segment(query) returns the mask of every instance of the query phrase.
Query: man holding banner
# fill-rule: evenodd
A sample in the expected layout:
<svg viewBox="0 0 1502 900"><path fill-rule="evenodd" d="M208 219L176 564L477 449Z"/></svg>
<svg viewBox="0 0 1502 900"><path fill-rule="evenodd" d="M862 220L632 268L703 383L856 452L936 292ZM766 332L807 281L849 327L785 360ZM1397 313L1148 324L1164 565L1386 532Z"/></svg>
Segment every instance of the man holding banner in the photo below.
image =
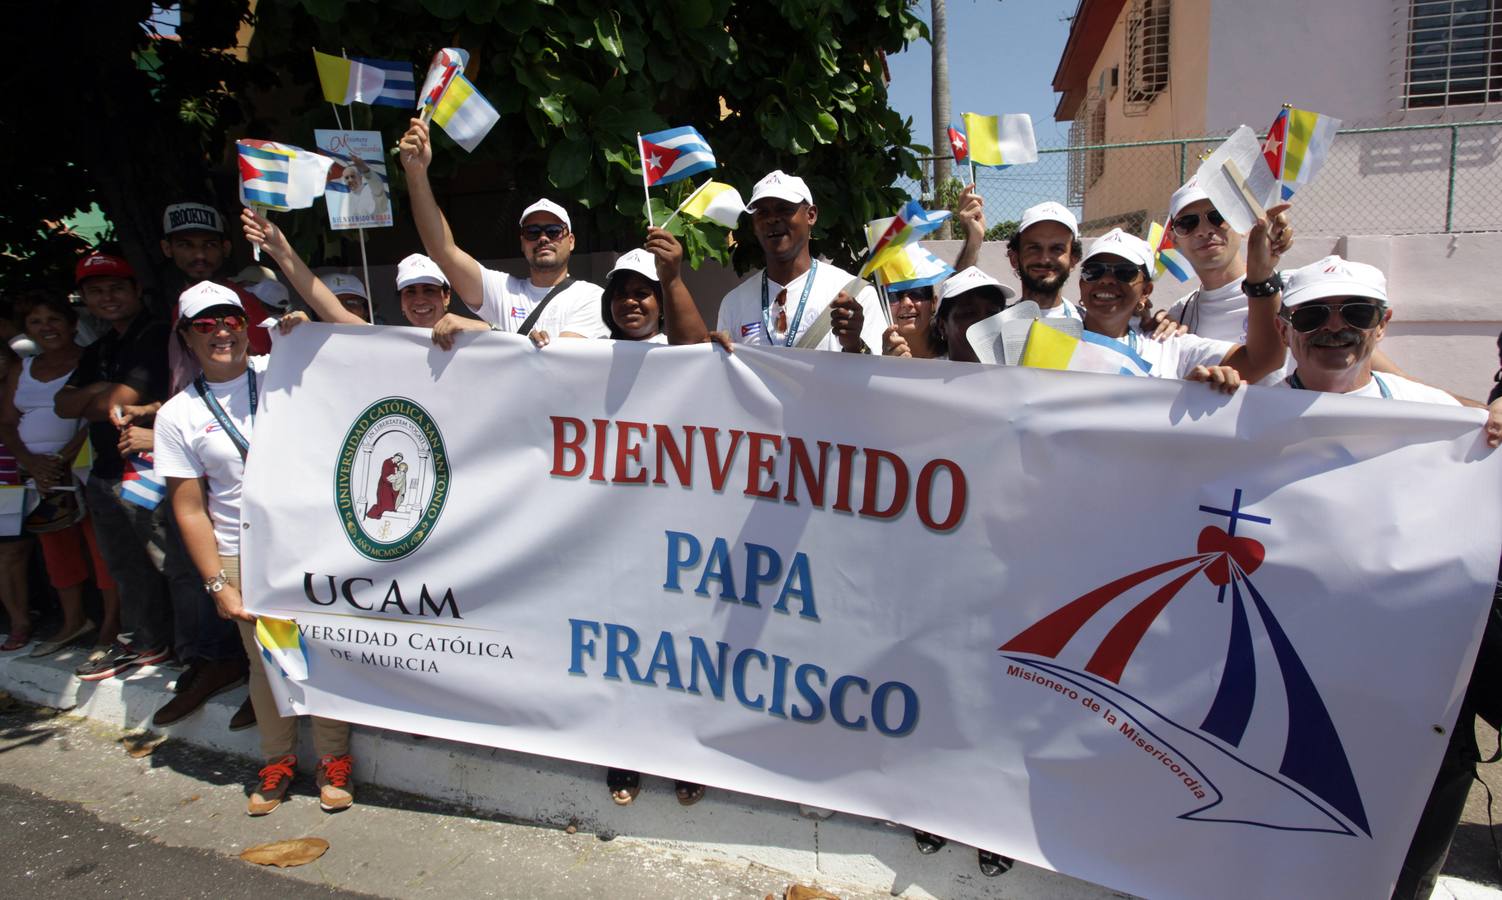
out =
<svg viewBox="0 0 1502 900"><path fill-rule="evenodd" d="M885 320L874 288L837 267L813 260L808 240L819 213L804 179L778 171L771 172L756 184L748 206L757 238L765 255L766 268L734 288L721 302L717 326L732 342L871 354L873 346L879 348Z"/></svg>
<svg viewBox="0 0 1502 900"><path fill-rule="evenodd" d="M601 287L569 277L568 262L575 243L568 214L560 205L543 198L525 209L519 221L521 250L529 265L529 278L523 279L487 268L458 246L434 195L427 175L433 151L427 125L417 118L400 141L401 159L407 175L413 216L428 256L437 263L457 294L485 322L497 330L525 333L540 329L554 335L569 333L590 337L605 337L609 334L599 312ZM434 326L434 339L441 342L461 330L480 330L487 326L452 314Z"/></svg>

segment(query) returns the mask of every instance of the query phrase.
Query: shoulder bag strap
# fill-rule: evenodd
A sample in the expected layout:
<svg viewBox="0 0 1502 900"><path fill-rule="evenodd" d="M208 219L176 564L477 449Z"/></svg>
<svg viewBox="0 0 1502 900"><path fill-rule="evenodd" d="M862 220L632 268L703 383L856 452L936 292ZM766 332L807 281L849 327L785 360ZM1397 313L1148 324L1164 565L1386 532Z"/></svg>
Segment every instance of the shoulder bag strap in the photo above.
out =
<svg viewBox="0 0 1502 900"><path fill-rule="evenodd" d="M573 283L572 276L567 276L551 289L534 308L518 329L518 334L529 335L544 310L553 299Z"/></svg>

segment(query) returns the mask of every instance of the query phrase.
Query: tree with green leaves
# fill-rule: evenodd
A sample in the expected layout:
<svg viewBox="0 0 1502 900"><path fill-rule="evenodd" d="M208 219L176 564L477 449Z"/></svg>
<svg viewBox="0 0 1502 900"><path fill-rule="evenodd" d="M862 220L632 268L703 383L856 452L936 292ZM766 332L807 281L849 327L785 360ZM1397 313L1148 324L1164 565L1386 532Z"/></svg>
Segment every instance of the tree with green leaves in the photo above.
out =
<svg viewBox="0 0 1502 900"><path fill-rule="evenodd" d="M143 0L82 0L16 10L5 38L11 72L26 74L54 69L59 52L70 58L68 85L28 78L26 86L44 85L44 96L8 106L9 132L37 136L6 151L25 198L0 211L0 244L20 257L38 248L37 223L98 201L133 264L152 263L161 207L172 198L209 195L226 212L236 206L232 140L243 135L312 147L312 129L333 125L318 88L310 49L413 62L420 72L438 47L461 46L471 53L470 77L501 113L502 121L472 156L450 144L433 170L454 191L483 192L496 207L546 194L581 206L601 250L637 244L645 225L635 134L690 123L706 135L721 163L714 176L744 189L774 167L802 174L820 202L818 250L846 264L864 247L863 223L900 207L897 176L918 176L910 123L887 106L883 56L926 34L908 0L871 0L858 4L821 0L583 0L567 5L537 0L183 0L176 40L152 36L153 7ZM285 216L285 226L305 255L316 258L327 238L321 210ZM678 228L692 260L727 256L725 239L713 225ZM406 127L405 111L357 106L356 127L377 127L392 139ZM743 269L755 264L760 251L746 223L733 244L734 264ZM653 193L660 217L692 187L685 184ZM43 108L70 112L38 119ZM249 36L244 59L234 51Z"/></svg>

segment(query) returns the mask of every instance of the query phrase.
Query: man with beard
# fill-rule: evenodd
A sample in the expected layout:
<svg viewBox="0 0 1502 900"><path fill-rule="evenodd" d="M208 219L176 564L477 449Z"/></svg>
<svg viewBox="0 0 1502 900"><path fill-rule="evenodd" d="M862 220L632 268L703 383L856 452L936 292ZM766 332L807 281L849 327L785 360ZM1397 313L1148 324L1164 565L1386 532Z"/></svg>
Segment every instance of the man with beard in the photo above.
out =
<svg viewBox="0 0 1502 900"><path fill-rule="evenodd" d="M732 342L869 354L880 347L884 322L875 289L865 284L854 298L845 291L855 282L854 276L833 265L812 259L809 240L819 213L804 179L775 170L756 184L747 209L752 215L754 232L765 256L765 268L734 288L721 302L717 326Z"/></svg>
<svg viewBox="0 0 1502 900"><path fill-rule="evenodd" d="M407 174L412 214L428 256L438 265L454 291L485 324L453 314L444 316L433 328L433 340L441 347L451 346L453 334L464 330L497 330L524 333L542 329L551 335L574 334L592 338L609 336L600 314L601 287L569 277L568 261L576 242L568 213L552 200L540 199L524 210L520 218L520 249L529 266L529 277L521 278L484 267L474 257L459 248L433 193L427 172L433 155L428 126L414 118L400 142L401 160Z"/></svg>
<svg viewBox="0 0 1502 900"><path fill-rule="evenodd" d="M1056 202L1048 201L1025 209L1017 231L1008 242L1008 258L1022 285L1021 298L1036 302L1044 318L1082 318L1078 306L1061 295L1062 288L1083 256L1083 249L1078 234L1078 221L1066 207ZM956 217L965 234L964 242L955 264L957 272L978 264L980 248L986 229L982 198L971 185L961 196Z"/></svg>
<svg viewBox="0 0 1502 900"><path fill-rule="evenodd" d="M180 285L169 278L168 295L175 297L187 288L204 281L210 281L228 287L235 292L244 307L250 323L250 353L255 356L270 353L271 341L268 329L258 326L269 314L259 299L231 280L220 276L220 271L230 255L231 244L225 234L221 216L213 207L194 202L177 202L166 207L163 217L163 236L159 244L162 253L182 276ZM178 357L182 353L175 343L169 343L169 352L174 371L179 370ZM176 321L177 306L174 301L167 321Z"/></svg>

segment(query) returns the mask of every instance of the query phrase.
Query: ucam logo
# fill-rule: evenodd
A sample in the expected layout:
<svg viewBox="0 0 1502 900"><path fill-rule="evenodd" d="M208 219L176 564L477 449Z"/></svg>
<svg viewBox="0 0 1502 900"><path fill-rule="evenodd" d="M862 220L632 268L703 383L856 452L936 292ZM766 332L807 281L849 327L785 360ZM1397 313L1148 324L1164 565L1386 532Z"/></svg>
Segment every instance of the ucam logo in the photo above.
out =
<svg viewBox="0 0 1502 900"><path fill-rule="evenodd" d="M1318 689L1268 600L1250 580L1266 558L1262 543L1237 533L1238 523L1271 525L1271 518L1245 513L1239 488L1229 509L1200 505L1200 511L1230 519L1228 528L1209 525L1200 532L1195 553L1133 572L1071 600L1010 639L998 650L1009 662L1008 675L1045 686L1067 697L1084 697L1114 730L1173 774L1197 804L1179 818L1289 830L1372 836L1367 815L1346 751ZM1184 696L1185 684L1166 686L1162 692L1122 689L1121 682L1136 649L1172 600L1182 595L1208 599L1211 585L1222 606L1229 592L1227 649L1218 687L1191 721L1176 721L1158 710ZM1254 721L1265 731L1283 727L1281 753L1249 749L1269 742ZM1059 661L1089 654L1083 666ZM1264 689L1275 679L1283 688L1278 694ZM1254 716L1259 698L1267 712ZM1074 641L1083 630L1092 637Z"/></svg>
<svg viewBox="0 0 1502 900"><path fill-rule="evenodd" d="M443 509L450 489L450 470L443 439L432 417L418 404L406 398L388 397L369 405L355 420L342 443L335 473L335 503L344 533L359 554L375 561L395 561L411 554L429 537Z"/></svg>

